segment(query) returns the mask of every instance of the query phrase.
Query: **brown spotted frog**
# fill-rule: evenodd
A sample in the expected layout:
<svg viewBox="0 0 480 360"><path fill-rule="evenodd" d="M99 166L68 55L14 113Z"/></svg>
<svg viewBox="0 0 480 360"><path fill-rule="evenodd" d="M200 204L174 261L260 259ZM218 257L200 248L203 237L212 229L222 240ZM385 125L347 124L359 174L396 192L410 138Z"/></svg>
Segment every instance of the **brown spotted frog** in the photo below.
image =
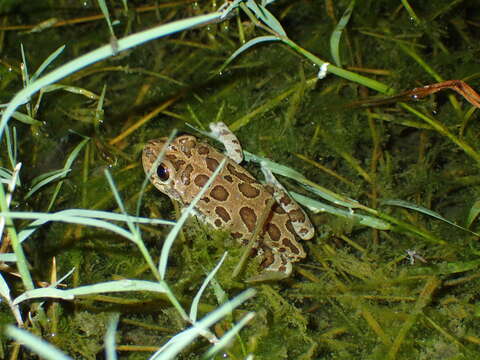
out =
<svg viewBox="0 0 480 360"><path fill-rule="evenodd" d="M314 234L314 229L308 217L296 202L288 196L284 188L280 185L269 171L264 169L269 184L264 185L259 182L245 169L239 165L243 158L243 153L239 141L224 123L212 123L210 127L213 135L223 143L226 149L226 154L221 153L213 147L191 135L182 135L177 137L169 144L161 161L156 161L167 141L166 137L149 141L144 147L142 160L145 173L150 174L150 180L155 187L185 207L189 205L225 157L226 163L205 194L198 202L195 208L197 217L217 229L228 229L233 237L242 245L248 244L260 218L265 219L263 227L253 245L254 252L262 258L261 266L267 272L276 272L279 278L288 277L292 270L292 263L298 261L306 256L305 251L297 239L310 240ZM267 204L272 204L270 210L266 208ZM159 164L156 169L152 169L155 163Z"/></svg>

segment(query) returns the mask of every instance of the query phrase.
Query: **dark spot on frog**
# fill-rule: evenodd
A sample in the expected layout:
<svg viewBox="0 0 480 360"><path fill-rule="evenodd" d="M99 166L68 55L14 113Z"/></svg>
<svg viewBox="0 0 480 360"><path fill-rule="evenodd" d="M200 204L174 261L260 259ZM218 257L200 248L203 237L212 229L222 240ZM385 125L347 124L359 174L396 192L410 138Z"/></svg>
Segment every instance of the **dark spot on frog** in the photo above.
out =
<svg viewBox="0 0 480 360"><path fill-rule="evenodd" d="M218 167L219 163L218 161L212 158L207 157L205 160L206 164L208 169L213 172Z"/></svg>
<svg viewBox="0 0 480 360"><path fill-rule="evenodd" d="M246 226L249 231L252 232L254 231L256 225L257 217L253 209L252 209L248 207L242 207L239 212L242 220Z"/></svg>
<svg viewBox="0 0 480 360"><path fill-rule="evenodd" d="M260 190L247 183L242 183L238 184L238 186L239 191L246 197L249 198L255 198L260 194Z"/></svg>
<svg viewBox="0 0 480 360"><path fill-rule="evenodd" d="M206 184L209 178L205 175L202 174L198 175L197 175L194 180L195 185L196 185L201 188L202 187Z"/></svg>
<svg viewBox="0 0 480 360"><path fill-rule="evenodd" d="M230 215L229 214L225 208L220 206L217 206L215 209L215 213L226 223L230 221L231 219Z"/></svg>
<svg viewBox="0 0 480 360"><path fill-rule="evenodd" d="M221 185L217 185L211 190L210 195L210 196L219 201L225 201L228 199L229 195L228 191L222 186Z"/></svg>
<svg viewBox="0 0 480 360"><path fill-rule="evenodd" d="M288 248L289 248L291 253L298 255L300 252L298 248L287 238L283 238L282 240L282 244Z"/></svg>
<svg viewBox="0 0 480 360"><path fill-rule="evenodd" d="M202 155L206 155L210 152L209 151L208 147L201 145L200 147L199 145L197 152L198 150L198 154Z"/></svg>

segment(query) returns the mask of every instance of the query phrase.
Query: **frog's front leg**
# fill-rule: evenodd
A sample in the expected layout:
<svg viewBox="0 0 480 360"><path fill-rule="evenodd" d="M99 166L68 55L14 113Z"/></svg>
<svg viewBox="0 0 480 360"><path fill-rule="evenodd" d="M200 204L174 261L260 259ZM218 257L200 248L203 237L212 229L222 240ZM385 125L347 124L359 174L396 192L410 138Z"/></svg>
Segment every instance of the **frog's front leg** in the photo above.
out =
<svg viewBox="0 0 480 360"><path fill-rule="evenodd" d="M274 176L274 175L262 161L261 168L266 180L269 185L274 197L277 202L288 215L295 231L300 238L304 240L308 240L312 238L314 234L314 228L310 220L307 215L297 202L291 198L287 191L279 181Z"/></svg>
<svg viewBox="0 0 480 360"><path fill-rule="evenodd" d="M210 123L211 135L219 140L224 146L226 150L225 155L234 161L238 164L243 161L243 153L242 148L238 139L234 133L222 122L218 122L216 123Z"/></svg>

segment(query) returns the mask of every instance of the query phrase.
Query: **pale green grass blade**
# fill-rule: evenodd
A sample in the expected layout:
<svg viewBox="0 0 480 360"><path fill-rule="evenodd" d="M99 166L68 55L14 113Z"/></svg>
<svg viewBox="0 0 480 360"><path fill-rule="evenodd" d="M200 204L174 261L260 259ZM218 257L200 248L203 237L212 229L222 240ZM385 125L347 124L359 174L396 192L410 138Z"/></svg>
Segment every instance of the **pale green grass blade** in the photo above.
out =
<svg viewBox="0 0 480 360"><path fill-rule="evenodd" d="M25 195L24 200L26 200L42 187L58 179L65 177L71 170L72 169L59 169L41 175L32 180L32 184L33 186L29 192Z"/></svg>
<svg viewBox="0 0 480 360"><path fill-rule="evenodd" d="M3 133L8 121L17 107L27 102L30 97L44 87L54 83L63 78L73 73L94 63L107 58L115 54L111 45L104 45L61 66L42 77L39 78L17 93L9 103L2 115L0 122L0 140L3 135ZM212 13L175 21L133 34L119 40L118 41L117 53L123 51L155 39L216 21L220 21L222 16L221 11Z"/></svg>
<svg viewBox="0 0 480 360"><path fill-rule="evenodd" d="M208 275L204 280L200 288L194 298L192 302L189 317L193 323L197 320L198 309L198 305L202 296L204 291L219 269L223 263L227 255L226 251L218 263L215 267Z"/></svg>
<svg viewBox="0 0 480 360"><path fill-rule="evenodd" d="M343 210L312 199L303 195L294 192L290 192L291 196L299 203L306 207L310 210L315 213L325 212L348 219L355 223L377 229L382 230L391 230L392 228L391 224L378 218L366 215L355 213L352 209L352 211Z"/></svg>
<svg viewBox="0 0 480 360"><path fill-rule="evenodd" d="M350 19L352 13L355 5L355 0L352 0L339 21L331 35L330 40L330 48L331 54L335 64L340 67L342 66L340 55L340 40L343 32Z"/></svg>
<svg viewBox="0 0 480 360"><path fill-rule="evenodd" d="M65 45L62 45L45 59L34 74L33 75L31 79L31 81L35 81L44 71L63 51L65 49Z"/></svg>
<svg viewBox="0 0 480 360"><path fill-rule="evenodd" d="M122 214L125 216L127 225L129 227L130 231L135 237L137 240L139 235L139 230L138 228L131 219L129 215L128 215L123 202L112 177L110 172L106 168L104 172L112 192L119 208Z"/></svg>
<svg viewBox="0 0 480 360"><path fill-rule="evenodd" d="M472 234L476 236L480 237L480 234L474 232L447 219L442 216L438 213L424 207L401 200L382 200L380 204L385 205L396 206L410 209L419 212L437 219L449 224L450 225Z"/></svg>
<svg viewBox="0 0 480 360"><path fill-rule="evenodd" d="M13 216L17 216L17 218L24 218L21 214L31 214L28 219L38 219L31 223L23 230L19 234L19 238L21 242L28 238L28 237L42 225L50 221L60 221L59 218L65 217L66 220L72 218L80 217L89 218L95 218L107 220L127 222L127 218L126 215L109 212L95 210L77 209L69 209L50 214L46 213L24 213L22 212L14 213ZM135 222L139 223L157 225L166 225L171 226L176 225L174 221L159 219L154 219L139 217L129 216L129 219ZM12 217L12 213L8 214ZM54 218L50 216L54 214Z"/></svg>
<svg viewBox="0 0 480 360"><path fill-rule="evenodd" d="M9 287L1 273L0 274L0 295L5 299L8 301L11 301L10 292L10 291Z"/></svg>
<svg viewBox="0 0 480 360"><path fill-rule="evenodd" d="M118 226L105 221L89 218L69 216L59 213L50 214L46 213L28 212L0 212L0 216L11 219L13 218L26 219L38 219L40 223L35 223L32 225L40 225L50 221L54 221L77 224L101 228L105 230L108 230L128 239L134 242L132 234L124 229ZM24 234L21 239L22 241L26 239Z"/></svg>
<svg viewBox="0 0 480 360"><path fill-rule="evenodd" d="M285 31L278 20L264 7L260 5L256 4L255 0L247 0L246 4L248 8L254 12L255 16L263 22L270 28L274 31L281 36L288 37Z"/></svg>
<svg viewBox="0 0 480 360"><path fill-rule="evenodd" d="M117 360L116 345L116 341L115 337L118 324L119 320L119 314L115 312L112 316L108 324L106 333L104 338L105 348L105 354L106 360Z"/></svg>
<svg viewBox="0 0 480 360"><path fill-rule="evenodd" d="M246 161L254 161L267 167L274 173L289 178L298 182L303 185L306 189L323 198L339 206L342 206L350 209L355 208L360 208L363 206L355 200L349 198L338 194L308 180L304 175L289 167L274 162L268 159L255 155L244 150L244 156Z"/></svg>
<svg viewBox="0 0 480 360"><path fill-rule="evenodd" d="M174 241L177 237L178 233L188 217L192 212L196 204L204 194L209 187L215 179L219 172L223 169L226 159L223 159L219 165L210 178L200 191L195 197L188 207L184 210L180 218L175 225L171 230L167 236L164 242L161 252L159 264L159 267L158 267L162 280L165 279L169 253Z"/></svg>
<svg viewBox="0 0 480 360"><path fill-rule="evenodd" d="M220 72L221 72L239 55L244 52L251 47L252 47L260 43L274 41L280 41L279 37L273 36L261 36L250 40L244 44L239 48L231 55L229 57L222 65L219 71Z"/></svg>
<svg viewBox="0 0 480 360"><path fill-rule="evenodd" d="M38 355L44 359L49 360L73 360L51 344L47 342L25 330L14 327L15 326L8 325L5 330L5 334L9 337L13 339L17 342L23 344L27 348Z"/></svg>
<svg viewBox="0 0 480 360"><path fill-rule="evenodd" d="M91 138L85 138L74 148L67 158L67 159L63 168L65 170L70 170L72 167L73 163L79 154L80 152L90 139ZM63 184L63 181L59 181L56 186L51 199L47 208L47 212L51 210L54 204Z"/></svg>
<svg viewBox="0 0 480 360"><path fill-rule="evenodd" d="M149 359L152 360L169 360L174 359L176 355L189 345L203 332L222 318L230 314L232 310L240 305L247 300L255 295L255 290L251 289L248 289L236 297L205 316L202 320L196 322L194 326L178 334L171 339Z"/></svg>
<svg viewBox="0 0 480 360"><path fill-rule="evenodd" d="M140 214L141 206L145 192L147 186L150 181L151 176L158 166L162 160L166 151L167 147L172 141L176 135L177 131L175 128L170 134L164 146L155 160L152 166L151 171L149 174L145 174L145 177L141 187L140 190L136 207L136 212L134 213L138 216Z"/></svg>
<svg viewBox="0 0 480 360"><path fill-rule="evenodd" d="M4 254L0 254L0 262L16 262L17 260L16 255L13 253L2 253Z"/></svg>
<svg viewBox="0 0 480 360"><path fill-rule="evenodd" d="M216 355L220 351L228 346L231 342L238 334L243 327L251 320L255 317L255 313L251 312L245 315L242 319L229 330L228 330L220 340L220 341L214 344L203 357L203 359L209 359Z"/></svg>
<svg viewBox="0 0 480 360"><path fill-rule="evenodd" d="M11 182L12 178L12 172L9 170L5 168L0 168L0 175L1 181L2 183L7 184Z"/></svg>
<svg viewBox="0 0 480 360"><path fill-rule="evenodd" d="M16 319L19 326L23 326L23 320L18 306L13 304L10 293L10 290L8 285L4 278L0 272L0 296L2 296L3 297L10 308L13 314Z"/></svg>
<svg viewBox="0 0 480 360"><path fill-rule="evenodd" d="M477 200L472 206L468 214L466 225L467 228L470 228L473 223L480 213L480 200Z"/></svg>
<svg viewBox="0 0 480 360"><path fill-rule="evenodd" d="M163 284L155 282L140 280L132 280L124 279L122 280L112 281L90 285L64 290L50 287L46 288L39 288L27 291L16 298L13 303L15 305L27 300L42 298L57 298L67 300L72 300L77 296L91 295L96 294L112 292L122 292L145 291L160 293L166 293L167 291Z"/></svg>

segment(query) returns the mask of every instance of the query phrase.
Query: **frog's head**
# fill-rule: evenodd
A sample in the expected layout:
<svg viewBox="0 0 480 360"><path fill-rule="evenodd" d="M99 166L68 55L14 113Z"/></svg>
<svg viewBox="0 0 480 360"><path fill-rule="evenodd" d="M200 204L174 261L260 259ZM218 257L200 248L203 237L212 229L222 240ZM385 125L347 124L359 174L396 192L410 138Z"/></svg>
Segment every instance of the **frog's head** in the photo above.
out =
<svg viewBox="0 0 480 360"><path fill-rule="evenodd" d="M171 198L183 203L183 200L181 195L182 191L179 187L179 182L182 178L181 173L181 169L186 162L187 158L191 156L191 149L196 145L196 138L190 135L183 135L176 138L170 143L168 143L168 138L164 137L162 138L151 140L145 145L142 155L142 161L144 170L152 183L156 188Z"/></svg>

